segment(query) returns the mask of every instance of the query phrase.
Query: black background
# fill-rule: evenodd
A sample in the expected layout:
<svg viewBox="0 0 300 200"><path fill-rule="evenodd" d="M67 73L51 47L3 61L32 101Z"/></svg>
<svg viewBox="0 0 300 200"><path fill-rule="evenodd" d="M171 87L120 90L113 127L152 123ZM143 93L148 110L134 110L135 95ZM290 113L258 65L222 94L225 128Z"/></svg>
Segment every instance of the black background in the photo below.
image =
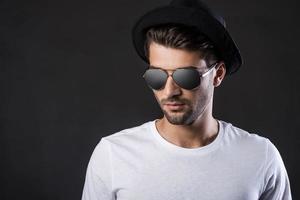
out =
<svg viewBox="0 0 300 200"><path fill-rule="evenodd" d="M141 77L145 69L145 65L136 54L131 43L130 31L135 20L147 10L168 2L159 0L104 1L96 0L79 1L75 0L45 1L23 1L0 1L0 64L1 74L0 106L1 127L0 144L1 180L0 199L49 199L53 200L80 199L84 182L86 167L93 149L102 137L123 129L135 126L162 116L160 110L151 91L147 87ZM280 151L290 178L293 199L299 199L299 147L300 141L298 128L299 122L299 50L299 14L297 1L261 0L250 1L218 0L205 1L224 16L229 31L239 46L245 62L241 69L234 75L225 79L221 86L215 90L214 107L214 116L249 131L269 138Z"/></svg>

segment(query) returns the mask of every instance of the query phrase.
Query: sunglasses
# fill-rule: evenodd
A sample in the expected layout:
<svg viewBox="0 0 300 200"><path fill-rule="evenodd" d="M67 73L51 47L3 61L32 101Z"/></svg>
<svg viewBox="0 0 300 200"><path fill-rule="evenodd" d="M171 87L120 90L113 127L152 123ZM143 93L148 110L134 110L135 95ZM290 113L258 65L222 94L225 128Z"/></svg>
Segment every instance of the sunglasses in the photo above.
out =
<svg viewBox="0 0 300 200"><path fill-rule="evenodd" d="M193 66L181 68L177 68L176 70L169 70L174 72L170 75L176 84L183 89L192 90L200 86L201 82L201 78L206 76L207 75L216 67L218 63L215 63L209 67L209 70L202 74L199 70L199 69ZM167 71L157 67L151 66L149 66L149 69L147 69L143 76L147 84L150 88L155 90L159 90L163 89L169 76L168 72Z"/></svg>

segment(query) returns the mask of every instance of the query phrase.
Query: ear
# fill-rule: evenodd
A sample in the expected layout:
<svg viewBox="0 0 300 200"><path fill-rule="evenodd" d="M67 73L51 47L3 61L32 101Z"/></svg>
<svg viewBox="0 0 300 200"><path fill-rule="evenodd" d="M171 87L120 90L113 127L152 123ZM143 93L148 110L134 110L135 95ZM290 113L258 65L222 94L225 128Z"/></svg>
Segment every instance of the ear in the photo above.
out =
<svg viewBox="0 0 300 200"><path fill-rule="evenodd" d="M219 65L216 69L216 71L214 75L214 78L213 83L214 87L218 87L221 83L225 76L226 72L226 69L225 64L223 61L218 64Z"/></svg>

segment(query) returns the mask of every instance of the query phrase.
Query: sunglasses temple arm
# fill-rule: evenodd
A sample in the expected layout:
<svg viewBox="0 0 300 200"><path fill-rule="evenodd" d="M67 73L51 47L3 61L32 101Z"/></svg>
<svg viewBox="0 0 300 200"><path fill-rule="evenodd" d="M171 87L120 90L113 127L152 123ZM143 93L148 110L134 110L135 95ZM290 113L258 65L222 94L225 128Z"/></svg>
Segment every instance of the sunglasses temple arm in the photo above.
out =
<svg viewBox="0 0 300 200"><path fill-rule="evenodd" d="M218 63L215 63L208 71L201 75L201 77L204 77L210 73L215 67Z"/></svg>

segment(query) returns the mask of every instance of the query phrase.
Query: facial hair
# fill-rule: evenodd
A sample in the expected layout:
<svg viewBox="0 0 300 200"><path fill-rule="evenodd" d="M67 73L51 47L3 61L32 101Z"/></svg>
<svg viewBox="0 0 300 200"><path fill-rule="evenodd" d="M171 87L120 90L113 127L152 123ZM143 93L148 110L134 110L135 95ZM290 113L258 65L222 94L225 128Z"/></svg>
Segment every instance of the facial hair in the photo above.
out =
<svg viewBox="0 0 300 200"><path fill-rule="evenodd" d="M162 100L160 106L161 104L162 113L163 111L164 115L169 122L170 123L176 125L181 125L188 124L189 122L190 116L192 115L193 111L190 101L183 99L178 100L178 99L171 98L171 99ZM163 107L164 105L163 101L164 102L174 102L183 103L185 104L185 108L183 110L175 111L177 110L172 110L168 111Z"/></svg>
<svg viewBox="0 0 300 200"><path fill-rule="evenodd" d="M162 99L160 102L157 97L157 99L163 113L168 122L174 125L190 125L194 123L198 118L202 116L205 111L207 107L211 102L212 100L212 96L213 92L211 92L211 88L210 88L206 90L206 94L202 92L197 95L199 95L199 99L197 99L197 100L194 105L193 105L191 101L187 99L181 99L178 97L173 96L173 97L165 99ZM184 109L180 110L168 110L164 109L165 102L166 103L172 103L170 102L184 103Z"/></svg>

